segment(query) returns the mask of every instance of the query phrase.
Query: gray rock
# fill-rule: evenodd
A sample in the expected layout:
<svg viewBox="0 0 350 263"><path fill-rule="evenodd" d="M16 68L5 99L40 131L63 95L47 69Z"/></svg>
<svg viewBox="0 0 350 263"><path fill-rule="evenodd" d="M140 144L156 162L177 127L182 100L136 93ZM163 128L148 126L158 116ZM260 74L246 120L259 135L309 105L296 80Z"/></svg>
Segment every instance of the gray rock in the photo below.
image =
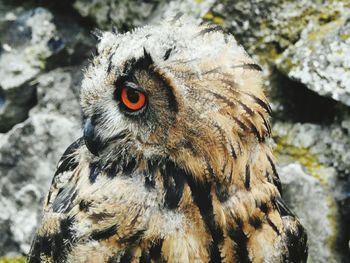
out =
<svg viewBox="0 0 350 263"><path fill-rule="evenodd" d="M0 133L0 206L5 208L0 217L0 255L12 256L28 252L32 236L40 218L42 202L50 184L57 163L64 150L76 139L81 136L79 96L80 82L86 58L90 55L93 42L88 33L88 29L81 28L71 17L54 17L57 24L53 24L53 16L47 9L37 8L26 12L24 7L6 11L0 22L0 28L4 28L0 37L3 49L0 55L0 132L10 130L5 134ZM76 66L57 69L43 74L48 69L68 64Z"/></svg>
<svg viewBox="0 0 350 263"><path fill-rule="evenodd" d="M277 67L291 78L299 81L304 84L310 89L322 96L327 96L350 106L350 62L348 58L350 57L350 8L343 8L342 11L335 20L322 25L319 21L311 21L301 33L300 39L294 45L290 45L283 53L282 57L276 61Z"/></svg>
<svg viewBox="0 0 350 263"><path fill-rule="evenodd" d="M23 12L16 16L14 13L7 13L8 21L3 21L6 25L5 31L1 37L3 51L0 55L0 132L6 131L16 124L24 120L27 116L28 111L35 103L35 90L31 82L45 67L45 64L48 58L62 49L64 45L62 41L58 38L56 28L52 21L53 17L49 11L43 8L38 8Z"/></svg>
<svg viewBox="0 0 350 263"><path fill-rule="evenodd" d="M309 247L309 255L308 262L328 263L339 262L338 255L334 253L332 245L334 245L337 233L337 229L335 227L337 223L337 215L333 213L336 206L334 198L332 198L331 193L321 186L320 182L307 173L306 173L304 168L298 163L290 163L290 164L283 166L278 169L283 187L284 198L292 210L296 213L307 230ZM335 173L334 169L328 169L323 171L328 174L333 173L333 177Z"/></svg>
<svg viewBox="0 0 350 263"><path fill-rule="evenodd" d="M296 1L288 1L284 0L276 1L271 0L263 1L258 0L248 1L219 1L212 7L208 17L209 20L218 21L227 29L232 32L249 53L255 57L264 67L268 83L274 71L275 67L285 75L302 83L308 88L323 96L328 96L350 106L350 66L348 58L350 54L349 41L350 24L349 20L350 12L350 2L341 0L335 1L310 1L306 0Z"/></svg>
<svg viewBox="0 0 350 263"><path fill-rule="evenodd" d="M36 107L30 111L30 115L41 113L58 113L70 119L79 123L80 119L80 114L79 95L75 93L76 86L78 86L75 82L76 78L81 79L82 77L82 71L81 66L74 68L59 68L42 75L38 77L36 81L37 97L38 102ZM75 75L75 71L80 74Z"/></svg>
<svg viewBox="0 0 350 263"><path fill-rule="evenodd" d="M7 236L0 235L0 254L4 254L12 252L17 252L28 253L31 240L39 218L42 201L51 181L55 168L60 156L71 143L81 135L79 124L61 115L50 113L39 113L33 115L24 122L16 125L11 131L1 138L0 145L0 202L2 207L6 207L0 218L0 225L8 225Z"/></svg>
<svg viewBox="0 0 350 263"><path fill-rule="evenodd" d="M298 38L299 33L303 29L309 18L308 11L311 14L317 12L317 8L321 5L307 0L295 1L290 1L282 0L278 1L270 0L262 1L258 0L246 1L242 0L233 2L228 0L218 1L211 9L211 15L208 19L214 21L218 18L223 27L231 31L250 54L258 58L261 63L273 63L280 53L295 42Z"/></svg>
<svg viewBox="0 0 350 263"><path fill-rule="evenodd" d="M182 0L178 1L162 1L160 5L157 8L147 20L147 23L152 23L161 21L165 17L175 17L180 14L184 14L191 17L195 19L198 24L203 21L203 18L210 9L215 2L215 0L205 0L197 1Z"/></svg>
<svg viewBox="0 0 350 263"><path fill-rule="evenodd" d="M153 11L158 5L160 1L158 0L147 1L147 2L139 0L135 1L130 1L124 0L120 1L106 0L108 1L100 0L78 0L74 2L74 6L79 12L83 17L91 17L101 29L110 29L114 24L117 28L125 30L133 26L138 26L143 25L145 21L150 15Z"/></svg>
<svg viewBox="0 0 350 263"><path fill-rule="evenodd" d="M54 13L54 20L58 33L59 38L61 39L64 44L64 48L60 52L54 56L50 57L47 63L47 69L50 70L57 67L76 66L80 66L80 71L82 67L81 64L91 58L96 45L96 41L91 33L92 29L89 24L85 25L82 21L77 20L76 16L72 14L60 13ZM61 43L57 43L58 45Z"/></svg>
<svg viewBox="0 0 350 263"><path fill-rule="evenodd" d="M48 189L58 161L65 149L76 139L81 136L82 132L80 126L80 108L76 91L77 79L81 79L82 71L75 68L62 68L43 74L37 78L35 85L37 90L38 104L30 111L28 119L24 122L16 125L7 133L0 136L0 206L6 208L0 216L0 231L5 234L0 235L0 255L5 254L27 253L35 228L39 221L43 198Z"/></svg>
<svg viewBox="0 0 350 263"><path fill-rule="evenodd" d="M348 134L350 131L347 127L348 120L344 120L340 125L335 123L329 126L324 126L316 124L311 124L307 123L303 124L297 123L297 124L282 122L276 122L273 127L273 129L277 142L281 144L281 150L286 149L285 154L291 155L291 153L287 151L294 147L294 148L303 149L301 152L317 157L317 161L321 164L328 167L332 167L336 169L339 175L347 176L350 172L350 138ZM295 155L298 152L293 151Z"/></svg>
<svg viewBox="0 0 350 263"><path fill-rule="evenodd" d="M332 262L336 259L347 259L349 252L347 246L350 236L348 223L350 219L350 183L349 179L350 163L350 143L348 120L344 119L341 123L334 123L328 126L324 126L316 124L308 124L276 122L273 127L274 135L277 145L275 150L279 162L281 179L284 186L285 196L294 209L297 215L301 217L308 226L310 241L310 254L313 262ZM307 174L308 179L301 175L300 168L302 164L304 175ZM289 164L297 162L299 167L294 166ZM318 255L329 261L321 261Z"/></svg>
<svg viewBox="0 0 350 263"><path fill-rule="evenodd" d="M165 17L173 16L180 12L184 13L187 15L197 18L199 22L213 4L215 0L195 1L182 0L178 1L162 1L160 0L144 1L139 0L135 1L129 1L125 0L119 1L107 0L109 1L101 0L76 0L73 5L83 17L91 17L101 29L111 29L113 25L120 30L124 30L158 21Z"/></svg>

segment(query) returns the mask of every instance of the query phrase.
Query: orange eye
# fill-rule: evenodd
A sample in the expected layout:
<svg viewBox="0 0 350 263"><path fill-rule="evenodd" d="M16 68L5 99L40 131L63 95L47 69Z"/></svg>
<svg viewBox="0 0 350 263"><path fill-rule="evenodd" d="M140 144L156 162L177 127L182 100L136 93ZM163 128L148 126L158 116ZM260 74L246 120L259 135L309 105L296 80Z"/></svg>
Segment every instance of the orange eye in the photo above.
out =
<svg viewBox="0 0 350 263"><path fill-rule="evenodd" d="M125 87L122 87L121 94L121 102L130 110L136 111L139 110L145 105L146 99L144 94L134 89L129 88Z"/></svg>

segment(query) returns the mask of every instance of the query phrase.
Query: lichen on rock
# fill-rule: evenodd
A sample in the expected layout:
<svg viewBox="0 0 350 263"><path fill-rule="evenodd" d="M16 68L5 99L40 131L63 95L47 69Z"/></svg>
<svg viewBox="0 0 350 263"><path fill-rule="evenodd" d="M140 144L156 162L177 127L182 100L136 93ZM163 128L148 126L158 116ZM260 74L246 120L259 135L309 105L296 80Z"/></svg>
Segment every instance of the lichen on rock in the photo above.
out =
<svg viewBox="0 0 350 263"><path fill-rule="evenodd" d="M259 62L267 67L276 67L285 75L302 83L308 88L318 93L322 96L328 96L350 106L350 80L349 76L350 72L349 59L350 54L349 35L350 24L349 20L350 14L350 5L348 1L291 1L287 0L279 1L237 1L233 3L228 0L217 2L211 9L211 14L220 14L223 27L234 33L239 41Z"/></svg>
<svg viewBox="0 0 350 263"><path fill-rule="evenodd" d="M350 106L350 63L349 59L350 55L350 9L344 9L341 14L331 18L334 19L324 24L314 20L309 22L305 29L301 32L300 38L295 44L290 46L284 51L282 56L276 61L277 67L291 78L295 79L303 83L310 89L323 96L328 96L349 106Z"/></svg>

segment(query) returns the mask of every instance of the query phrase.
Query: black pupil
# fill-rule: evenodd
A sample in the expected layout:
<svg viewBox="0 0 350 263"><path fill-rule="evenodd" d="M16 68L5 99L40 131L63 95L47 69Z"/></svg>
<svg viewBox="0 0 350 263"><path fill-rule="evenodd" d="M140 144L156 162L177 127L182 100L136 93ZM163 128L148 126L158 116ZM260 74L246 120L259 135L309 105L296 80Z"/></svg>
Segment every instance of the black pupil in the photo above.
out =
<svg viewBox="0 0 350 263"><path fill-rule="evenodd" d="M128 89L127 92L127 97L129 101L133 103L137 103L139 99L139 92L136 91L132 89Z"/></svg>

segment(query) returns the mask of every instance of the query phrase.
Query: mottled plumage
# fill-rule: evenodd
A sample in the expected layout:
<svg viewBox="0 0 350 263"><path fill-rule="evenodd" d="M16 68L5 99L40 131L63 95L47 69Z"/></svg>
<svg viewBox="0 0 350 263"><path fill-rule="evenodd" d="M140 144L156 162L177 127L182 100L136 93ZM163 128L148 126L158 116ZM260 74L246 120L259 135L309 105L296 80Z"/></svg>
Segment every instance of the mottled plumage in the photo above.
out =
<svg viewBox="0 0 350 263"><path fill-rule="evenodd" d="M34 239L28 262L306 262L307 255L306 234L298 220L282 200L279 180L272 156L269 121L270 108L263 93L260 68L236 42L232 36L223 33L217 26L209 25L194 26L188 19L182 18L136 29L126 34L103 32L99 37L98 53L87 70L82 84L81 99L85 135L69 147L60 161L45 203L43 219Z"/></svg>

